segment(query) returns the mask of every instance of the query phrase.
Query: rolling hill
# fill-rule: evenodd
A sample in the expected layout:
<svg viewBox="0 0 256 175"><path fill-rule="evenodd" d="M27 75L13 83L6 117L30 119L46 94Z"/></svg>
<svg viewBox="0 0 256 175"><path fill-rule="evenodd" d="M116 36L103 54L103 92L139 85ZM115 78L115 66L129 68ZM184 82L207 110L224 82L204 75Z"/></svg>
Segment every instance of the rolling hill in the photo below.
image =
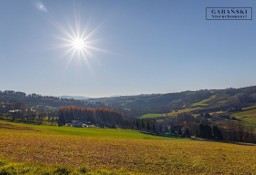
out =
<svg viewBox="0 0 256 175"><path fill-rule="evenodd" d="M159 94L147 94L132 96L126 96L102 98L95 98L83 100L65 99L55 97L45 96L34 94L27 95L21 92L7 91L0 91L0 102L14 102L23 103L27 105L43 105L55 107L73 105L83 107L109 107L114 108L126 114L126 116L133 118L139 117L146 114L164 114L174 112L170 115L176 115L180 113L187 112L195 114L210 112L208 113L223 111L236 112L240 109L256 105L256 86L251 86L253 87L237 88L219 89L191 91L187 91L175 93Z"/></svg>
<svg viewBox="0 0 256 175"><path fill-rule="evenodd" d="M253 87L249 87L234 89L235 88L223 89L219 89L192 91L186 91L177 93L159 94L144 95L132 96L125 96L109 98L89 99L88 102L100 102L123 111L131 116L139 117L145 114L164 114L168 113L173 112L173 116L184 112L190 112L195 114L209 112L227 111L238 110L241 108L253 106L256 104L256 86L251 86Z"/></svg>

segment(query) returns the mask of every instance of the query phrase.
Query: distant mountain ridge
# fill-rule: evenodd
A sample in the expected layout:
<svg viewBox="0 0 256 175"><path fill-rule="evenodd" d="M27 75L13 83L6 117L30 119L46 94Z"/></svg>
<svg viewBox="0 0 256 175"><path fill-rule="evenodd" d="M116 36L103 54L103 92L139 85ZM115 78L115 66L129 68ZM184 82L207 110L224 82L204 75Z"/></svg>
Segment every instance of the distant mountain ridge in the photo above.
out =
<svg viewBox="0 0 256 175"><path fill-rule="evenodd" d="M57 96L57 97L65 99L69 99L80 100L85 100L90 99L90 97L78 96L71 96L63 95L61 96Z"/></svg>

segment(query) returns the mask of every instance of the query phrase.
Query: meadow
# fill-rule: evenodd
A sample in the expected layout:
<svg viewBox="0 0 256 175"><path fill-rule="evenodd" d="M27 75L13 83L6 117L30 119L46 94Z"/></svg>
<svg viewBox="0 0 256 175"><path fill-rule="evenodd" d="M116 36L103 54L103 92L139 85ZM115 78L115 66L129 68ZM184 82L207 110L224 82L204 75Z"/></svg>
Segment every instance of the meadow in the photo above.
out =
<svg viewBox="0 0 256 175"><path fill-rule="evenodd" d="M256 174L256 146L249 146L209 141L200 141L188 139L169 138L147 135L132 130L116 129L82 128L75 128L51 126L42 126L22 124L0 121L0 175L17 174L80 174L117 175L115 174L128 175L135 174L139 175L172 174Z"/></svg>
<svg viewBox="0 0 256 175"><path fill-rule="evenodd" d="M150 119L155 118L170 117L176 117L180 114L185 113L190 113L196 110L202 109L200 107L196 107L194 108L186 108L175 111L172 111L168 113L163 114L159 114L153 113L147 114L140 116L140 119Z"/></svg>
<svg viewBox="0 0 256 175"><path fill-rule="evenodd" d="M216 95L214 95L210 97L201 101L194 103L191 104L192 107L203 106L207 106L209 101L214 100L216 97Z"/></svg>
<svg viewBox="0 0 256 175"><path fill-rule="evenodd" d="M254 124L255 126L256 122L256 106L250 106L252 107L248 107L241 109L244 111L240 112L237 112L232 114L232 116L236 117L236 118L246 122L250 124Z"/></svg>
<svg viewBox="0 0 256 175"><path fill-rule="evenodd" d="M156 114L150 113L151 114L146 114L141 116L140 119L145 119L156 118L164 116L161 114Z"/></svg>

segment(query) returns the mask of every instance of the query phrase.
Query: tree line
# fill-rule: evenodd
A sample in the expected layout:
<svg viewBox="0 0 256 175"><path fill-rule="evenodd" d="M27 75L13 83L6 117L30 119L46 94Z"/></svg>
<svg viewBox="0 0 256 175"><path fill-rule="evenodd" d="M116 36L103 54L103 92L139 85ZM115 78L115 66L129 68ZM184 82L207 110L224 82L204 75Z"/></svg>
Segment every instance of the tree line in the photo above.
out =
<svg viewBox="0 0 256 175"><path fill-rule="evenodd" d="M73 122L71 121L89 122L93 124L97 124L101 126L114 127L122 125L125 121L124 116L123 114L110 108L88 108L84 107L68 106L61 106L59 109L59 114L58 125L60 126Z"/></svg>
<svg viewBox="0 0 256 175"><path fill-rule="evenodd" d="M42 124L52 125L56 125L58 118L58 113L56 109L51 107L45 106L28 106L24 104L19 102L9 103L0 102L0 118L12 121L27 123Z"/></svg>
<svg viewBox="0 0 256 175"><path fill-rule="evenodd" d="M222 140L238 142L245 142L256 143L256 127L253 125L249 125L240 121L229 119L217 117L215 118L210 115L206 113L206 114L195 117L188 113L178 114L178 117L164 117L144 119L138 119L134 120L133 124L133 128L144 132L156 135L169 136L188 137L192 136L200 138L215 140Z"/></svg>
<svg viewBox="0 0 256 175"><path fill-rule="evenodd" d="M0 91L0 102L9 103L15 103L17 102L32 106L39 105L46 106L50 106L58 108L60 106L68 106L73 105L83 107L106 107L103 103L99 102L91 102L84 100L79 100L63 98L50 96L44 96L37 94L33 93L31 94L27 94L23 92L19 92L8 90L4 91Z"/></svg>

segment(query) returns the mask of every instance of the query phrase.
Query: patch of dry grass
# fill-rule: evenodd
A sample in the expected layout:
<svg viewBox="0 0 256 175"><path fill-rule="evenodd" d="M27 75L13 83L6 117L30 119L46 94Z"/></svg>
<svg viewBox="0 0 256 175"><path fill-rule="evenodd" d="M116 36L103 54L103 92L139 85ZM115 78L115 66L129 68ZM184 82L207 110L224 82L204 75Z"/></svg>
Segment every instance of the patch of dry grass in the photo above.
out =
<svg viewBox="0 0 256 175"><path fill-rule="evenodd" d="M56 165L66 166L72 168L83 166L89 167L93 171L104 169L115 172L117 171L129 174L207 174L256 174L256 147L213 142L200 141L196 141L185 139L172 139L166 140L152 139L125 139L82 136L60 135L52 134L44 132L35 132L32 130L24 131L5 129L0 129L0 158L10 161L17 162L24 162L47 165L51 166Z"/></svg>

